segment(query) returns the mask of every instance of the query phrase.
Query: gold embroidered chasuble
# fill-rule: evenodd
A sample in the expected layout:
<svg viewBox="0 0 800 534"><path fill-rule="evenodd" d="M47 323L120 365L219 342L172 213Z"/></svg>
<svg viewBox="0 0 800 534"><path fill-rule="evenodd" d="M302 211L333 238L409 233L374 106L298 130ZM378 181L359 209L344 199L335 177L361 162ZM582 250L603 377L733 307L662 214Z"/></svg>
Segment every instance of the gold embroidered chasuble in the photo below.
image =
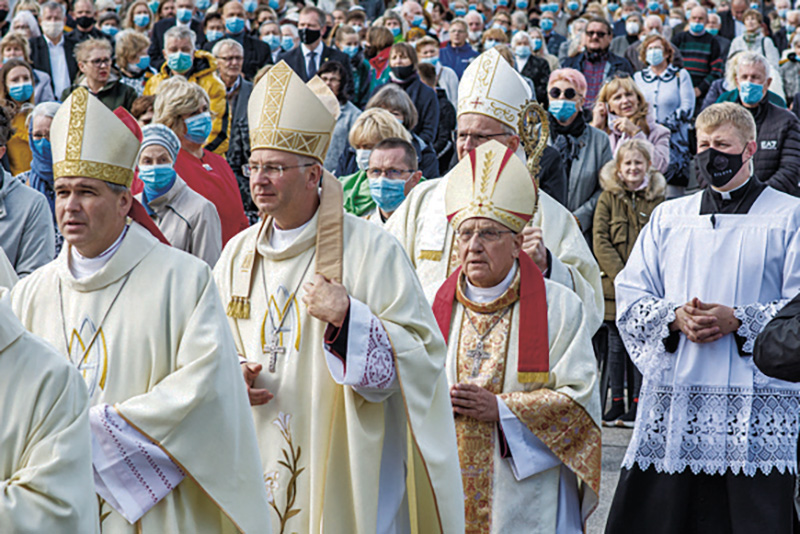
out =
<svg viewBox="0 0 800 534"><path fill-rule="evenodd" d="M558 284L545 279L548 308L548 327L550 354L550 378L548 384L518 383L517 378L519 319L519 271L509 289L493 302L481 304L467 300L463 291L463 274L456 293L457 302L452 316L448 350L447 371L449 383L474 383L499 396L518 419L557 456L580 480L581 513L584 520L596 505L600 471L600 431L598 422L600 413L596 366L590 339L583 322L583 307L575 294ZM554 467L521 480L516 479L506 459L502 458L497 422L484 422L462 416L456 416L456 427L465 496L466 532L478 534L516 532L555 533L559 499L560 467ZM473 377L474 353L479 337L499 320L482 342L489 357L480 361L478 377ZM470 325L470 316L476 327Z"/></svg>
<svg viewBox="0 0 800 534"><path fill-rule="evenodd" d="M350 297L367 305L389 337L393 348L397 382L388 389L360 388L337 384L332 377L323 350L326 324L310 316L302 302L302 283L313 278L319 210L290 246L278 252L269 245L271 223L252 227L229 241L214 271L224 304L230 301L233 281L255 242L257 252L251 285L249 318L228 318L240 356L264 366L255 384L276 395L267 405L252 407L272 510L272 524L275 532L332 533L374 533L379 520L378 512L385 487L398 484L407 495L409 512L393 511L410 519L412 532L463 533L463 501L457 461L455 432L444 370L445 345L412 268L402 248L376 224L348 215L344 215L342 281ZM403 451L409 442L409 481L391 479L385 470L387 444ZM268 371L271 355L265 346L283 319L277 343L286 350L277 356L275 373ZM361 355L349 352L349 363ZM307 277L300 279L310 262Z"/></svg>
<svg viewBox="0 0 800 534"><path fill-rule="evenodd" d="M158 533L173 532L216 533L268 531L268 506L260 470L260 461L248 403L234 347L210 268L201 260L161 244L139 225L132 222L119 248L106 265L94 274L76 281L68 269L69 247L65 245L57 260L41 268L16 285L11 294L12 308L27 329L44 338L80 370L89 392L90 405L109 404L136 429L164 450L188 476L133 526L106 503L100 513L110 512L101 525L104 533ZM119 291L118 301L110 305Z"/></svg>

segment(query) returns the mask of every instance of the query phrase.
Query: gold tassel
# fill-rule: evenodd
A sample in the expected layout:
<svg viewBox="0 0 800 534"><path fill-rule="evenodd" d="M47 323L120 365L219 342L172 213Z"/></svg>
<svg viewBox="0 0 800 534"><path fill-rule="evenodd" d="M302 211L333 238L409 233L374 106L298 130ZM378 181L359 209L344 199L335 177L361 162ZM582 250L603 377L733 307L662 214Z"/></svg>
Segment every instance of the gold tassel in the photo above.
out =
<svg viewBox="0 0 800 534"><path fill-rule="evenodd" d="M235 296L231 298L226 310L226 314L230 317L236 319L250 319L250 299L246 297L239 297Z"/></svg>
<svg viewBox="0 0 800 534"><path fill-rule="evenodd" d="M518 383L537 383L546 384L549 380L549 372L518 372Z"/></svg>
<svg viewBox="0 0 800 534"><path fill-rule="evenodd" d="M436 261L440 261L442 257L442 251L430 250L422 250L420 252L419 259L423 260Z"/></svg>

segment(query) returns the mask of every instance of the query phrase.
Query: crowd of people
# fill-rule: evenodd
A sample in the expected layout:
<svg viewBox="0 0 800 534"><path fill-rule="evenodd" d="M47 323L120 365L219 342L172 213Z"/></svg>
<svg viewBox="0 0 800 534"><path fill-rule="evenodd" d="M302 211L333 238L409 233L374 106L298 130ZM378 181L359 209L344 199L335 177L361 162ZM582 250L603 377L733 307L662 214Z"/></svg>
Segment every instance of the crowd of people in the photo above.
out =
<svg viewBox="0 0 800 534"><path fill-rule="evenodd" d="M451 0L447 1L327 0L0 0L0 411L0 531L19 532L507 532L580 533L599 501L602 426L633 428L605 532L799 532L796 484L800 427L800 327L800 7L787 0Z"/></svg>

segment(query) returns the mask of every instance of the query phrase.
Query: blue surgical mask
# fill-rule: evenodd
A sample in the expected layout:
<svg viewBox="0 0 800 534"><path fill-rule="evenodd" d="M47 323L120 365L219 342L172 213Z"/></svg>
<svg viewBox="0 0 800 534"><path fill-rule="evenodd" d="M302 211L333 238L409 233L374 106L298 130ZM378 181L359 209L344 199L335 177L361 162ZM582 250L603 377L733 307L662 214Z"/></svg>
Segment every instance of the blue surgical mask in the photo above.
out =
<svg viewBox="0 0 800 534"><path fill-rule="evenodd" d="M119 32L119 28L115 26L109 25L104 25L106 26L101 26L100 30L106 35L113 37Z"/></svg>
<svg viewBox="0 0 800 534"><path fill-rule="evenodd" d="M34 139L31 136L31 147L33 151L39 156L43 158L51 159L52 158L50 141L46 138Z"/></svg>
<svg viewBox="0 0 800 534"><path fill-rule="evenodd" d="M210 0L195 0L195 6L198 10L203 11L207 10L210 6L211 4Z"/></svg>
<svg viewBox="0 0 800 534"><path fill-rule="evenodd" d="M567 6L568 10L573 11L577 11L580 7L580 3L577 1L573 0L569 2L568 1Z"/></svg>
<svg viewBox="0 0 800 534"><path fill-rule="evenodd" d="M660 6L658 1L652 1L648 3L648 10L652 12L656 12L660 10Z"/></svg>
<svg viewBox="0 0 800 534"><path fill-rule="evenodd" d="M352 59L353 58L358 54L358 46L345 46L343 47L342 48L342 52Z"/></svg>
<svg viewBox="0 0 800 534"><path fill-rule="evenodd" d="M484 42L484 50L488 50L496 46L497 45L497 41L495 40L489 39Z"/></svg>
<svg viewBox="0 0 800 534"><path fill-rule="evenodd" d="M150 20L150 15L146 13L134 15L133 20L135 25L140 28L144 28L149 24Z"/></svg>
<svg viewBox="0 0 800 534"><path fill-rule="evenodd" d="M188 23L192 17L192 10L188 8L178 8L176 11L176 19L180 22L184 24Z"/></svg>
<svg viewBox="0 0 800 534"><path fill-rule="evenodd" d="M168 67L173 71L180 73L186 72L192 67L193 61L192 55L184 52L179 51L168 55L167 60Z"/></svg>
<svg viewBox="0 0 800 534"><path fill-rule="evenodd" d="M752 2L750 5L750 9L759 10L760 7L758 2Z"/></svg>
<svg viewBox="0 0 800 534"><path fill-rule="evenodd" d="M790 24L786 24L786 31L787 35L792 35L796 30L796 26ZM712 34L715 35L716 35L716 33Z"/></svg>
<svg viewBox="0 0 800 534"><path fill-rule="evenodd" d="M353 30L357 33L359 33L362 31L363 27L360 25L355 25L355 24L351 26Z"/></svg>
<svg viewBox="0 0 800 534"><path fill-rule="evenodd" d="M654 66L660 65L663 62L664 58L663 50L659 48L649 48L646 52L646 60L649 65Z"/></svg>
<svg viewBox="0 0 800 534"><path fill-rule="evenodd" d="M422 58L419 60L422 62L431 64L435 66L439 64L439 57L437 56L438 57Z"/></svg>
<svg viewBox="0 0 800 534"><path fill-rule="evenodd" d="M376 204L383 210L387 212L393 212L400 206L405 198L405 180L392 180L382 176L376 179L372 178L369 179L369 186L371 195Z"/></svg>
<svg viewBox="0 0 800 534"><path fill-rule="evenodd" d="M516 0L515 5L519 10L526 10L528 6L528 1L526 0Z"/></svg>
<svg viewBox="0 0 800 534"><path fill-rule="evenodd" d="M10 85L8 88L9 96L14 100L18 102L24 102L28 101L31 97L33 93L33 85L29 82L19 83L21 84Z"/></svg>
<svg viewBox="0 0 800 534"><path fill-rule="evenodd" d="M412 20L411 25L414 27L419 27L423 24L425 19L423 15L415 15Z"/></svg>
<svg viewBox="0 0 800 534"><path fill-rule="evenodd" d="M507 0L498 0L497 4L502 7L506 7L509 5L509 1Z"/></svg>
<svg viewBox="0 0 800 534"><path fill-rule="evenodd" d="M138 62L129 64L128 70L134 73L138 73L143 71L149 68L150 64L150 59L149 55L144 55L140 57Z"/></svg>
<svg viewBox="0 0 800 534"><path fill-rule="evenodd" d="M706 30L710 35L714 36L718 35L719 31L719 28L710 28Z"/></svg>
<svg viewBox="0 0 800 534"><path fill-rule="evenodd" d="M158 165L140 165L139 170L138 177L144 184L146 188L163 193L165 189L173 184L176 174L172 164L160 164Z"/></svg>
<svg viewBox="0 0 800 534"><path fill-rule="evenodd" d="M558 11L558 7L559 7L557 3L547 3L549 4L544 4L541 8L542 11L549 11L555 13Z"/></svg>
<svg viewBox="0 0 800 534"><path fill-rule="evenodd" d="M619 9L619 4L617 3L608 3L607 6L608 11L613 14L615 12Z"/></svg>
<svg viewBox="0 0 800 534"><path fill-rule="evenodd" d="M462 17L466 15L468 11L463 8L456 8L454 11L455 15L458 17Z"/></svg>
<svg viewBox="0 0 800 534"><path fill-rule="evenodd" d="M394 37L398 37L400 34L401 30L402 29L398 27L394 27L390 29L391 32Z"/></svg>
<svg viewBox="0 0 800 534"><path fill-rule="evenodd" d="M531 51L531 47L527 45L517 45L514 51L516 56L522 59L526 59L530 57L532 52Z"/></svg>
<svg viewBox="0 0 800 534"><path fill-rule="evenodd" d="M284 51L288 51L292 49L294 46L294 41L292 37L290 36L283 36L281 40L281 47Z"/></svg>
<svg viewBox="0 0 800 534"><path fill-rule="evenodd" d="M245 0L243 4L246 12L249 13L254 13L258 6L258 4L257 0Z"/></svg>
<svg viewBox="0 0 800 534"><path fill-rule="evenodd" d="M216 30L209 30L205 32L206 40L209 42L213 42L224 37L224 33L222 31Z"/></svg>
<svg viewBox="0 0 800 534"><path fill-rule="evenodd" d="M576 112L576 106L574 101L570 100L560 100L552 99L549 104L548 110L559 122L565 122L571 118Z"/></svg>
<svg viewBox="0 0 800 534"><path fill-rule="evenodd" d="M542 30L547 32L552 30L554 25L554 23L552 19L546 18L542 18L541 20L540 18L539 26Z"/></svg>
<svg viewBox="0 0 800 534"><path fill-rule="evenodd" d="M269 45L272 52L277 51L280 47L281 37L273 34L269 34L261 37L262 41Z"/></svg>
<svg viewBox="0 0 800 534"><path fill-rule="evenodd" d="M705 27L704 23L700 22L692 22L694 23L690 23L689 28L691 33L698 35L703 33L705 28Z"/></svg>
<svg viewBox="0 0 800 534"><path fill-rule="evenodd" d="M228 32L232 34L237 34L243 31L245 26L245 22L243 18L237 17L230 17L225 20L225 26Z"/></svg>
<svg viewBox="0 0 800 534"><path fill-rule="evenodd" d="M539 51L542 47L543 44L542 39L538 38L533 38L532 40L533 50L535 51Z"/></svg>
<svg viewBox="0 0 800 534"><path fill-rule="evenodd" d="M147 3L147 4L152 13L155 14L157 11L160 4L159 0L152 0Z"/></svg>
<svg viewBox="0 0 800 534"><path fill-rule="evenodd" d="M764 93L764 85L751 82L739 82L739 88L740 98L743 104L754 105L758 103L763 99Z"/></svg>
<svg viewBox="0 0 800 534"><path fill-rule="evenodd" d="M778 10L778 13L780 17L785 19L786 16L788 12L788 9L783 8Z"/></svg>
<svg viewBox="0 0 800 534"><path fill-rule="evenodd" d="M268 5L268 6L274 10L278 11L280 7L280 3L279 0L269 0Z"/></svg>
<svg viewBox="0 0 800 534"><path fill-rule="evenodd" d="M476 4L472 4L468 6L468 10L471 11L477 11L477 6Z"/></svg>
<svg viewBox="0 0 800 534"><path fill-rule="evenodd" d="M200 113L184 120L187 130L185 137L190 141L199 144L203 144L211 133L212 127L212 122L210 114L208 111Z"/></svg>

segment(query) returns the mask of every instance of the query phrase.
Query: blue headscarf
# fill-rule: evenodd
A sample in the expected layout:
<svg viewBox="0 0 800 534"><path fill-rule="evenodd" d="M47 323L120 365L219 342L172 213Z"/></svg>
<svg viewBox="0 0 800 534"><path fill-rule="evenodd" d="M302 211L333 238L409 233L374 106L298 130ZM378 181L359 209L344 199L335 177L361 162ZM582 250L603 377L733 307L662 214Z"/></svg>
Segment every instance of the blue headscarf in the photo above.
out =
<svg viewBox="0 0 800 534"><path fill-rule="evenodd" d="M28 132L29 144L32 154L31 169L29 173L29 186L43 193L47 199L50 206L51 212L55 216L54 206L53 171L53 163L51 147L49 140L43 138L37 142L33 140L32 130L33 120L31 120L31 125Z"/></svg>

